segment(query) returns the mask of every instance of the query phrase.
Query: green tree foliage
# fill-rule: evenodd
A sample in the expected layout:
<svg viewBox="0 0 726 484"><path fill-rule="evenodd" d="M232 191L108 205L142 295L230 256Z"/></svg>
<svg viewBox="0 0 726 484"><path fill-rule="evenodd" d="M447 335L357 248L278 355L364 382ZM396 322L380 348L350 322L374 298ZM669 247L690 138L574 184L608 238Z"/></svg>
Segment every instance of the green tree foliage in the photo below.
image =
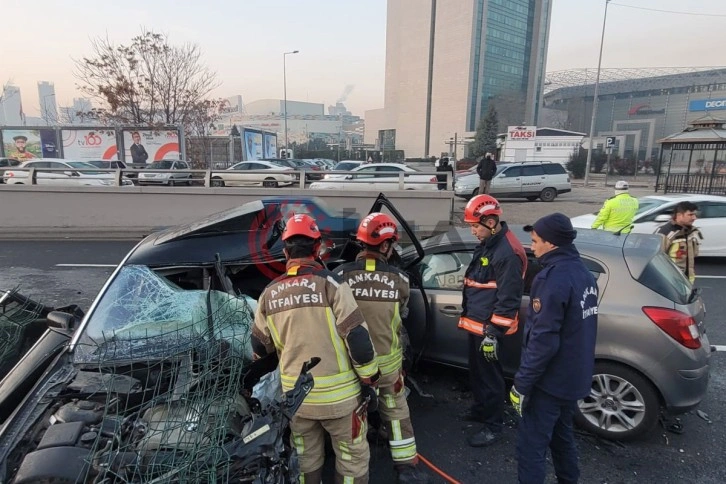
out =
<svg viewBox="0 0 726 484"><path fill-rule="evenodd" d="M496 153L497 146L496 142L499 129L498 115L494 106L490 105L486 115L478 124L474 143L471 146L471 155L475 157L483 155L488 152Z"/></svg>

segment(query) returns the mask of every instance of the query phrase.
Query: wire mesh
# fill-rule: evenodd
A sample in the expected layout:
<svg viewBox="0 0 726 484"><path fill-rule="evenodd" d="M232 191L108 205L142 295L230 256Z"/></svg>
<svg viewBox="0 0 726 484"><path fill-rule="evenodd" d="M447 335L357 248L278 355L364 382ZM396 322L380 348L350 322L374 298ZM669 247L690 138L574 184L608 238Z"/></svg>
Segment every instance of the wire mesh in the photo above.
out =
<svg viewBox="0 0 726 484"><path fill-rule="evenodd" d="M31 324L42 318L44 306L19 294L17 287L11 290L0 292L0 379L2 379L20 354L21 354L26 331Z"/></svg>

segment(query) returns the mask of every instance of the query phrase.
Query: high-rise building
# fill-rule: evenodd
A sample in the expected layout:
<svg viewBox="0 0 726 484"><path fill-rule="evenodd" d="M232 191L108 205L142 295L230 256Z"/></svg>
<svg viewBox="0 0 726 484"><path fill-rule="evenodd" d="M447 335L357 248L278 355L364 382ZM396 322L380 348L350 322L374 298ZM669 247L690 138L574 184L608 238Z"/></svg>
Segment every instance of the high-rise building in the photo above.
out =
<svg viewBox="0 0 726 484"><path fill-rule="evenodd" d="M88 125L97 124L97 121L93 119L90 115L93 109L93 106L91 100L87 98L74 98L72 106L60 106L60 120L61 124L84 124Z"/></svg>
<svg viewBox="0 0 726 484"><path fill-rule="evenodd" d="M38 82L38 96L40 108L41 118L47 125L53 125L58 123L58 112L54 84L46 81Z"/></svg>
<svg viewBox="0 0 726 484"><path fill-rule="evenodd" d="M25 125L25 115L23 111L20 88L12 85L6 85L3 90L0 100L0 125L13 126Z"/></svg>
<svg viewBox="0 0 726 484"><path fill-rule="evenodd" d="M498 110L500 131L510 125L535 125L542 96L552 0L389 0L387 10L386 64L384 108L366 112L366 143L375 144L382 150L404 150L407 157L438 155L449 147L443 142L455 134L471 136L491 105Z"/></svg>

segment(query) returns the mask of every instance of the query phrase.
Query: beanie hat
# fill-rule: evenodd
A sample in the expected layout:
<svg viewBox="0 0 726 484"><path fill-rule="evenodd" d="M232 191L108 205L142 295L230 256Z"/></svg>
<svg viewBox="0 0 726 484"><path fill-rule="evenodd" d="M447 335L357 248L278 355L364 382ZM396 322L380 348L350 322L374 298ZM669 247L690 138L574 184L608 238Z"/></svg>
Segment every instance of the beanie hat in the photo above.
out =
<svg viewBox="0 0 726 484"><path fill-rule="evenodd" d="M559 247L571 244L577 236L577 232L573 227L569 218L561 213L554 213L541 218L532 225L525 226L524 230L528 232L534 231L540 237L545 241L549 242L554 245Z"/></svg>

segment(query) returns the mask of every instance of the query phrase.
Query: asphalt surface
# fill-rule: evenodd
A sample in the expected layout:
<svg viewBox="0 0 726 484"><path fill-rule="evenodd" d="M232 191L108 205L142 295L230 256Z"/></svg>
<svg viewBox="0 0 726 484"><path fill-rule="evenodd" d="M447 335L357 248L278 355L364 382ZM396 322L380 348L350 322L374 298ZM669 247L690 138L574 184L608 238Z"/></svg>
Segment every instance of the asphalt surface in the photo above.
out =
<svg viewBox="0 0 726 484"><path fill-rule="evenodd" d="M723 451L726 446L725 405L723 397L726 393L726 362L723 352L713 354L709 392L699 408L708 421L693 411L679 417L684 431L677 433L667 429L675 420L667 420L645 439L623 444L604 441L588 435L578 435L583 483L721 483L726 475ZM515 419L508 415L509 424L502 441L490 449L474 449L467 446L465 437L479 428L458 418L471 402L467 372L424 363L412 374L421 390L433 397L424 397L414 390L409 398L419 451L422 455L460 482L516 482L516 461L514 452L516 439ZM78 304L86 310L114 267L137 241L14 241L2 243L0 254L0 289L19 286L22 293L51 305ZM697 261L697 285L701 287L707 310L707 331L712 345L726 345L726 297L726 259ZM572 216L596 210L611 190L588 188L564 195L552 203L503 201L506 219L513 223L526 223L555 210ZM388 450L384 445L372 445L371 482L395 482ZM456 202L457 208L462 210L464 202ZM434 478L434 482L445 482L440 478Z"/></svg>

